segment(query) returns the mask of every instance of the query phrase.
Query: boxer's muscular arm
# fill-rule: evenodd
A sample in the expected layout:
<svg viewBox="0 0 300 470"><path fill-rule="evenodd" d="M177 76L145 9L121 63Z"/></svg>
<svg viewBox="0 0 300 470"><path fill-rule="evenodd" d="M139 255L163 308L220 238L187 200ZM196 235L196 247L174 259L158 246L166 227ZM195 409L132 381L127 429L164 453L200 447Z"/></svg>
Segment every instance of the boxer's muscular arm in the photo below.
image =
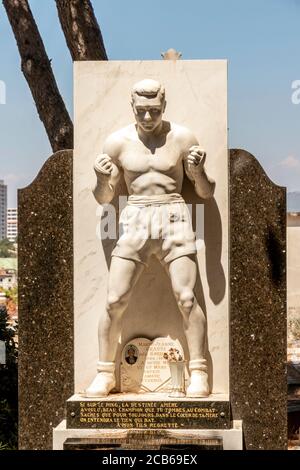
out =
<svg viewBox="0 0 300 470"><path fill-rule="evenodd" d="M196 192L198 196L204 199L210 198L213 196L215 187L215 182L208 176L204 167L206 156L206 152L200 147L198 142L194 135L188 129L183 129L180 137L183 147L183 160L185 172L187 176L193 184Z"/></svg>
<svg viewBox="0 0 300 470"><path fill-rule="evenodd" d="M93 192L95 198L99 204L109 203L114 198L115 188L120 178L120 169L118 163L118 159L121 148L121 142L115 134L111 134L106 141L103 148L103 154L99 155L96 159L94 166L97 179Z"/></svg>

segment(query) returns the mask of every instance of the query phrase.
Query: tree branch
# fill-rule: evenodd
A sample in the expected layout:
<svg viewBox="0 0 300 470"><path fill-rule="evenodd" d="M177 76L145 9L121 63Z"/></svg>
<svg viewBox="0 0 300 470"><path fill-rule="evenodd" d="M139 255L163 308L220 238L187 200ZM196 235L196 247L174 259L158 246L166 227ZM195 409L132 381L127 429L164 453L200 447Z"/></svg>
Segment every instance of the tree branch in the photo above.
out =
<svg viewBox="0 0 300 470"><path fill-rule="evenodd" d="M73 61L94 60L108 60L101 32L90 0L55 0L61 25L66 39L67 44L71 54Z"/></svg>
<svg viewBox="0 0 300 470"><path fill-rule="evenodd" d="M21 58L22 70L29 86L37 108L39 116L44 125L53 150L53 152L64 149L73 149L73 125L57 86L53 71L42 40L27 0L3 0L3 4L6 10L17 44Z"/></svg>

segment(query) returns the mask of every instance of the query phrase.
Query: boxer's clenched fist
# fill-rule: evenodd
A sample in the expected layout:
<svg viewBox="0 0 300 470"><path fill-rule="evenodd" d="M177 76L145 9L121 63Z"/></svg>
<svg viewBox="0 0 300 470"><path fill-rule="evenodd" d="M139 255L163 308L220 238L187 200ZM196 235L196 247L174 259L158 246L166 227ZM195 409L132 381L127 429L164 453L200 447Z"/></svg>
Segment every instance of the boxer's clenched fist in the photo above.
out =
<svg viewBox="0 0 300 470"><path fill-rule="evenodd" d="M94 169L97 175L98 174L109 175L112 173L113 169L113 164L111 158L106 154L102 154L98 156L97 157L94 164Z"/></svg>

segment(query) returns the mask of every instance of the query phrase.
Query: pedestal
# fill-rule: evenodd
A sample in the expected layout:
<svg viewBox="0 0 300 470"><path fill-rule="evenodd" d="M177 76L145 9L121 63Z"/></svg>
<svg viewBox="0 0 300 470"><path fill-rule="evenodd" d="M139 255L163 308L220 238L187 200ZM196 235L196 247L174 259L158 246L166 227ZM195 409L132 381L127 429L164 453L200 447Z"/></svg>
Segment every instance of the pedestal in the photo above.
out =
<svg viewBox="0 0 300 470"><path fill-rule="evenodd" d="M86 398L78 394L71 397L67 402L67 419L54 429L53 436L53 450L60 450L136 450L140 449L149 450L175 449L214 450L242 450L242 421L231 421L229 396L221 394L213 394L206 398L171 398L165 393L134 394L128 393L112 394L105 398L93 399Z"/></svg>
<svg viewBox="0 0 300 470"><path fill-rule="evenodd" d="M201 429L189 430L185 429L177 430L154 430L150 434L148 430L130 430L126 429L122 430L110 429L67 429L65 419L53 431L53 450L91 450L91 449L107 451L112 450L161 450L174 449L215 450L219 449L228 450L243 450L243 444L242 421L232 421L230 429Z"/></svg>

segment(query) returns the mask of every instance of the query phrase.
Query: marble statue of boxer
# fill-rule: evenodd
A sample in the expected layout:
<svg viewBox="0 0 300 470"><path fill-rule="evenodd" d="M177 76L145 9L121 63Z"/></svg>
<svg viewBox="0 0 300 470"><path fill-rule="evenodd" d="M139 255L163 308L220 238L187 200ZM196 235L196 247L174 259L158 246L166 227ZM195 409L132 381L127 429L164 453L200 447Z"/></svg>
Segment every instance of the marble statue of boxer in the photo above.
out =
<svg viewBox="0 0 300 470"><path fill-rule="evenodd" d="M167 269L176 300L183 319L183 326L189 350L190 383L187 390L187 397L206 397L210 393L208 384L207 363L205 356L206 340L206 318L195 297L194 291L197 273L195 234L193 230L189 212L181 194L184 172L193 184L196 192L200 197L205 199L213 196L215 184L207 175L204 166L206 154L191 131L179 125L163 120L166 104L164 87L157 81L146 79L133 86L131 103L136 122L111 134L106 140L102 154L97 157L94 166L97 178L94 195L99 204L109 203L113 198L121 173L123 173L129 195L128 203L121 215L121 220L124 230L113 251L110 267L106 309L100 319L99 328L99 359L96 377L86 391L86 397L105 397L115 386L115 362L118 343L121 332L121 324L122 316L128 305L131 294L151 255L155 255Z"/></svg>

